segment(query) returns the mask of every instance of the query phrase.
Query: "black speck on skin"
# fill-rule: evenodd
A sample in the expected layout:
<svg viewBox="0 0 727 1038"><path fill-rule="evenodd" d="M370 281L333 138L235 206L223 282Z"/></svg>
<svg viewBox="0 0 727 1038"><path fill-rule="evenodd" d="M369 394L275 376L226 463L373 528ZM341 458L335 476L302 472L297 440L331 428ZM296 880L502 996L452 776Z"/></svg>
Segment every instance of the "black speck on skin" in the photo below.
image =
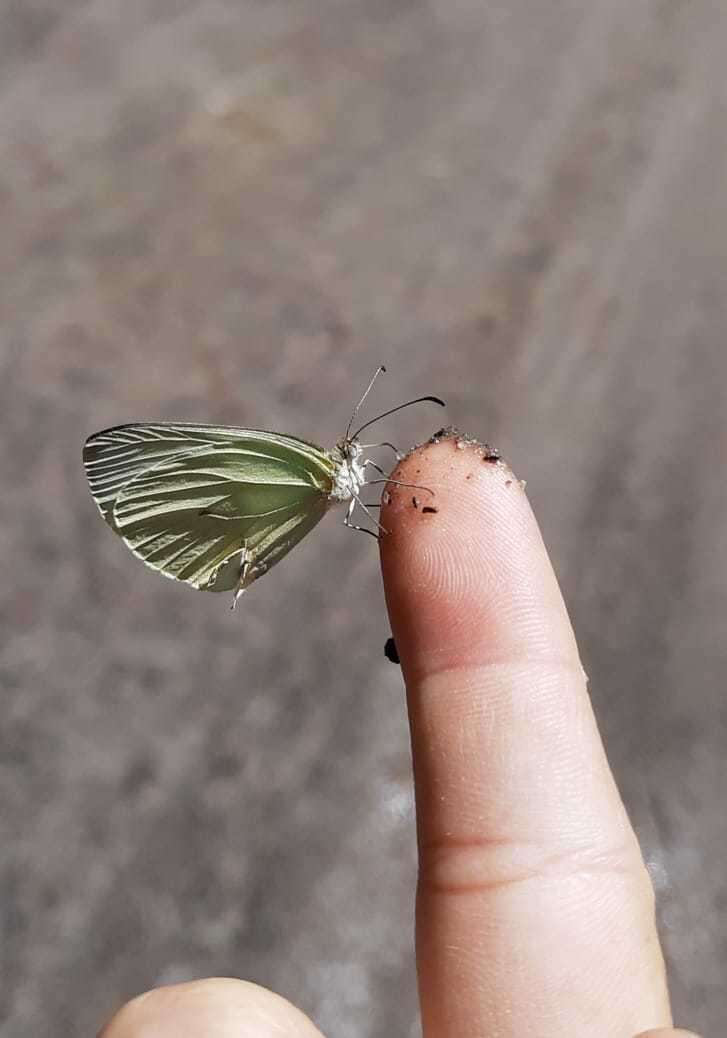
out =
<svg viewBox="0 0 727 1038"><path fill-rule="evenodd" d="M493 447L488 444L483 444L483 461L492 463L499 461L501 456L500 452L497 448Z"/></svg>
<svg viewBox="0 0 727 1038"><path fill-rule="evenodd" d="M396 645L393 637L389 637L385 643L384 650L385 657L392 663L396 664L400 664L400 660Z"/></svg>
<svg viewBox="0 0 727 1038"><path fill-rule="evenodd" d="M432 506L426 506L422 508L422 512L426 514L436 514L438 511L438 509Z"/></svg>
<svg viewBox="0 0 727 1038"><path fill-rule="evenodd" d="M456 438L458 435L458 431L455 426L447 426L440 429L432 435L428 442L431 444L437 444L447 439Z"/></svg>
<svg viewBox="0 0 727 1038"><path fill-rule="evenodd" d="M413 508L418 509L419 505L419 501L417 497L413 495L412 500Z"/></svg>

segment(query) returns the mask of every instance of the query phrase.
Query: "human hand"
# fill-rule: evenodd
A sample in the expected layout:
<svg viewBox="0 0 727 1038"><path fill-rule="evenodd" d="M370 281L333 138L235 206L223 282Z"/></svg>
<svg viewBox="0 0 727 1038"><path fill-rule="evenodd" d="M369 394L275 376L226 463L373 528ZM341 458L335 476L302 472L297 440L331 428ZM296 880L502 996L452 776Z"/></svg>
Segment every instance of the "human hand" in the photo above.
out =
<svg viewBox="0 0 727 1038"><path fill-rule="evenodd" d="M417 450L398 465L396 479L435 488L435 497L394 486L382 511L381 555L387 603L407 688L414 762L420 866L417 899L417 957L425 1038L571 1038L631 1038L651 1027L650 1038L675 1038L688 1032L673 1030L664 967L654 922L653 892L639 849L608 766L591 708L571 626L532 512L519 484L507 467L486 461L478 447L447 438ZM318 1038L321 1032L287 1001L258 986L231 979L211 979L155 990L126 1005L101 1034L107 1038Z"/></svg>

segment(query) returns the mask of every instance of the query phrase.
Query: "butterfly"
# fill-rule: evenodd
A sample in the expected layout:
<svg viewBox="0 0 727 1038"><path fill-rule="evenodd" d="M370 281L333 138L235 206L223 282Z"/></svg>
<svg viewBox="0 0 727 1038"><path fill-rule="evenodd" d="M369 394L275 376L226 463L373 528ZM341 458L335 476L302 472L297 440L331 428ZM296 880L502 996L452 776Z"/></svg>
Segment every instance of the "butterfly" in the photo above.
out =
<svg viewBox="0 0 727 1038"><path fill-rule="evenodd" d="M177 422L124 424L93 434L84 444L83 459L91 493L106 523L145 564L165 576L209 592L233 591L233 609L243 591L284 557L337 504L347 505L344 524L373 534L370 529L353 524L352 517L357 503L380 529L359 496L363 486L387 481L383 470L364 454L368 446L395 448L389 443L361 445L360 434L375 422L403 408L426 401L445 406L438 397L424 396L390 409L351 432L357 414L384 366L379 367L355 408L343 437L329 450L297 437L262 430ZM383 478L366 480L366 468L373 467Z"/></svg>

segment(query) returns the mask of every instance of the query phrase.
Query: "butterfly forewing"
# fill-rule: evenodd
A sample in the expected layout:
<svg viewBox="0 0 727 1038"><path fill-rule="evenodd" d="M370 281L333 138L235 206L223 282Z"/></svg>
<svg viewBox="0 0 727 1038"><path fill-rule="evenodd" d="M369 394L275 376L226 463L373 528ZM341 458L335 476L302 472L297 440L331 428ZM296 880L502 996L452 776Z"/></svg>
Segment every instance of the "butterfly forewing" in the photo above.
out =
<svg viewBox="0 0 727 1038"><path fill-rule="evenodd" d="M159 572L202 589L220 591L236 588L243 558L247 558L253 579L284 556L326 514L337 462L322 449L299 439L255 430L180 424L125 425L96 434L87 441L83 456L92 493L104 517L135 554Z"/></svg>

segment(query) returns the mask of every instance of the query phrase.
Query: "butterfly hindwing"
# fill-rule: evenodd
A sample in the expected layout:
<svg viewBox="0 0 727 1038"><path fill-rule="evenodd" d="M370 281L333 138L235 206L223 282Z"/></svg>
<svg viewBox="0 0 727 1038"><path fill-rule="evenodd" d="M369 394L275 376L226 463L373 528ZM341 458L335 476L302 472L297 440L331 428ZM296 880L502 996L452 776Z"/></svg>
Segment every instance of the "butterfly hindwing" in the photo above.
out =
<svg viewBox="0 0 727 1038"><path fill-rule="evenodd" d="M336 463L320 448L296 438L258 431L219 427L164 423L116 427L90 438L83 453L92 494L108 523L146 564L171 578L182 580L200 589L220 591L233 589L238 583L242 561L247 558L251 580L283 557L326 513Z"/></svg>

